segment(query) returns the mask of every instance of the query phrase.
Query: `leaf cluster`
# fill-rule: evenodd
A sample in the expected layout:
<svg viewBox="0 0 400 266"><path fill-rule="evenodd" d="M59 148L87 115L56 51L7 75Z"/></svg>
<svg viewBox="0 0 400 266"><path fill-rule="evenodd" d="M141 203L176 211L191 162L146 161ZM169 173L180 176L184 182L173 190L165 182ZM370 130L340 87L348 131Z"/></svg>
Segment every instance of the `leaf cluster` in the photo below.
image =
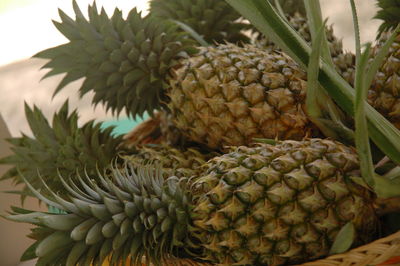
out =
<svg viewBox="0 0 400 266"><path fill-rule="evenodd" d="M1 159L0 163L12 165L12 168L3 175L2 179L11 179L17 184L24 183L23 177L36 188L41 188L40 176L45 180L46 184L56 191L62 192L62 185L56 176L61 175L67 178L75 178L77 175L86 173L90 176L96 175L97 171L105 169L120 150L119 147L123 137L116 137L112 135L113 126L102 130L101 124L94 121L89 121L79 128L78 121L78 115L76 110L69 114L68 105L68 101L66 101L59 111L54 116L51 125L39 108L35 106L32 108L25 104L25 111L26 117L33 134L33 136L29 136L24 134L20 137L10 138L9 141L13 154ZM26 185L19 193L23 198L31 193Z"/></svg>

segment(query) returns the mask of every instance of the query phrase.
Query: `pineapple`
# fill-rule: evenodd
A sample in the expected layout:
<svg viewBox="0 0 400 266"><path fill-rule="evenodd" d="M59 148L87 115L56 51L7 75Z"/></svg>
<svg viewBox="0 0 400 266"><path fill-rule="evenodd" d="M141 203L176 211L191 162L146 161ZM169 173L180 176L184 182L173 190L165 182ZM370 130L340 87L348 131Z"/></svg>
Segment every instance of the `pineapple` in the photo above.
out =
<svg viewBox="0 0 400 266"><path fill-rule="evenodd" d="M70 39L69 43L43 51L36 56L52 60L44 67L53 69L46 76L68 72L56 91L57 92L68 83L82 77L86 78L80 90L82 95L92 89L95 94L94 103L104 102L107 107L118 114L124 107L130 116L142 115L146 111L153 115L155 109L170 113L174 124L188 139L205 145L213 149L221 149L227 145L243 145L251 143L254 137L289 139L301 139L306 136L314 134L314 130L304 111L306 75L293 61L281 52L267 52L250 45L239 47L233 44L222 44L215 47L197 47L187 35L178 31L175 25L167 21L160 22L160 18L150 14L144 18L133 9L126 19L122 18L121 12L117 10L110 19L103 13L99 14L95 5L89 7L89 22L85 19L75 3L76 21L61 13L62 23L57 23L58 29Z"/></svg>
<svg viewBox="0 0 400 266"><path fill-rule="evenodd" d="M389 53L386 57L384 63L380 68L372 84L369 94L369 103L397 127L400 129L400 34L398 34L395 40L391 45ZM400 1L396 0L384 1L381 0L377 2L380 9L377 14L376 18L384 20L379 29L379 35L378 43L373 51L375 55L379 49L400 21L400 12L398 12L400 5Z"/></svg>
<svg viewBox="0 0 400 266"><path fill-rule="evenodd" d="M172 75L167 78L167 82L172 86L168 94L171 100L168 106L173 116L176 127L182 130L190 139L213 148L218 148L228 145L236 145L249 144L254 137L289 139L301 139L306 135L311 132L312 126L306 115L305 108L306 77L304 72L289 58L285 54L278 52L265 52L250 45L241 47L231 44L227 44L214 47L201 48L198 54L186 60L182 60L179 68L173 70Z"/></svg>
<svg viewBox="0 0 400 266"><path fill-rule="evenodd" d="M121 137L112 135L112 127L101 129L100 125L90 121L81 127L78 126L78 115L76 111L69 114L67 101L54 116L52 125L48 122L40 110L35 106L32 110L29 106L25 106L26 116L34 137L23 136L9 140L14 154L1 159L0 163L14 166L4 174L2 179L13 179L16 184L24 183L24 178L36 188L41 187L42 178L53 191L63 193L63 186L61 180L56 176L70 177L76 181L77 176L87 175L91 178L96 178L98 171L105 171L118 153L122 158L129 154L129 158L139 164L143 164L151 162L161 164L166 173L173 171L177 176L190 176L198 174L199 167L212 157L216 156L216 153L204 152L192 147L183 148L180 150L169 145L142 145L132 146ZM25 185L21 192L22 200L31 191ZM122 160L117 158L117 164Z"/></svg>
<svg viewBox="0 0 400 266"><path fill-rule="evenodd" d="M97 183L87 179L85 189L77 199L70 183L65 183L66 189L70 194L68 199L61 199L54 194L53 200L47 199L48 203L67 212L66 214L54 214L35 212L14 208L14 214L6 218L20 222L29 222L37 225L31 236L38 241L29 250L30 258L39 257L39 265L90 265L99 265L108 257L112 266L122 261L140 266L144 255L146 262L162 265L164 259L174 256L192 256L221 265L279 265L287 263L298 263L327 255L331 245L341 227L350 221L354 224L357 234L357 243L361 243L373 235L377 222L373 205L374 197L370 191L351 180L359 174L357 155L353 149L334 141L319 139L310 139L301 141L282 141L274 145L261 144L255 147L233 147L231 152L212 159L202 166L202 171L198 176L187 179L171 176L165 180L162 168L158 165L138 166L126 158L126 166L119 169L114 168L109 176L100 175Z"/></svg>
<svg viewBox="0 0 400 266"><path fill-rule="evenodd" d="M262 49L274 50L279 49L276 45L250 25L245 26L243 23L238 23L239 14L232 7L222 0L211 0L205 1L193 0L189 1L185 0L152 0L150 3L150 13L165 19L173 19L178 20L186 24L192 28L209 42L223 43L225 41L236 43L239 40L243 42L248 42L242 33L244 29L249 28L254 32L253 41L255 45ZM336 67L346 81L353 85L355 70L355 55L350 52L344 52L341 41L334 36L332 27L326 27L326 33L330 48L331 54ZM306 17L305 7L303 1L283 0L279 0L280 4L285 13L289 24L309 43L311 43L311 36ZM236 37L239 33L240 38ZM273 3L275 1L269 0Z"/></svg>

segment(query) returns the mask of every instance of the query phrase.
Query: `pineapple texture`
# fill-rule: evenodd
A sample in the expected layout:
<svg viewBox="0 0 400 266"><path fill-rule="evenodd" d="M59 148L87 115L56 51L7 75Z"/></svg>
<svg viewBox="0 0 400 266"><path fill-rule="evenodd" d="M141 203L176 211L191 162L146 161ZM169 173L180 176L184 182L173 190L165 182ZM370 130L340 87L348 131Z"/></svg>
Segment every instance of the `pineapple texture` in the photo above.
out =
<svg viewBox="0 0 400 266"><path fill-rule="evenodd" d="M207 164L207 170L204 175L195 181L194 185L200 192L196 202L194 223L200 230L199 235L205 249L205 258L226 265L279 265L289 263L298 263L327 255L332 244L340 228L351 220L359 231L370 235L374 228L365 225L374 225L374 211L371 204L372 200L365 189L349 180L349 176L355 175L358 168L358 158L352 149L334 141L318 139L311 139L306 141L284 141L274 146L262 145L252 148L242 146L231 152L210 160Z"/></svg>
<svg viewBox="0 0 400 266"><path fill-rule="evenodd" d="M299 140L313 132L313 128L305 112L306 75L292 60L282 53L278 52L265 52L253 46L248 45L242 48L232 44L201 48L197 56L181 60L181 66L172 70L168 81L171 86L169 93L170 101L168 106L172 113L175 125L190 139L196 142L204 144L211 148L219 148L229 145L245 145L251 143L254 137L289 139Z"/></svg>

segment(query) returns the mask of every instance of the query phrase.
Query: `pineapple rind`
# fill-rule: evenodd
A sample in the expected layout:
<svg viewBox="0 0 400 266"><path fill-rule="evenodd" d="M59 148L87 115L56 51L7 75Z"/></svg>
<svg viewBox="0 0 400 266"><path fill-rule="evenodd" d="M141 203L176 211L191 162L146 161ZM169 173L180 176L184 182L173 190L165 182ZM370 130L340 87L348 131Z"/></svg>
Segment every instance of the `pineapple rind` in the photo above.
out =
<svg viewBox="0 0 400 266"><path fill-rule="evenodd" d="M231 44L226 44L215 47L200 48L200 52L195 56L180 61L182 66L174 70L168 80L171 86L169 93L170 102L168 106L172 113L175 125L190 139L196 142L204 144L211 148L222 148L226 146L236 146L250 144L255 137L276 139L301 139L315 130L308 118L305 109L306 75L292 60L282 53L278 52L265 52L253 46L248 45L241 47Z"/></svg>
<svg viewBox="0 0 400 266"><path fill-rule="evenodd" d="M289 263L299 263L327 255L336 235L342 226L352 221L357 231L357 239L371 236L377 222L374 212L372 194L365 188L352 182L349 177L356 176L359 170L357 155L354 150L334 141L318 139L310 139L302 141L282 141L273 146L264 144L253 147L239 147L229 153L212 159L203 165L203 173L189 178L172 176L165 178L161 163L143 165L133 164L128 160L120 168L112 167L110 175L99 174L97 182L85 177L79 180L85 185L80 193L75 193L70 183L64 183L69 197L64 199L54 195L45 201L64 210L68 214L54 214L35 212L14 208L8 219L20 222L28 222L37 225L32 236L37 242L32 249L42 264L57 262L68 265L98 265L108 258L111 265L117 265L122 261L140 266L144 255L149 262L162 265L163 260L171 256L189 255L223 265L279 265ZM337 167L339 161L344 167Z"/></svg>
<svg viewBox="0 0 400 266"><path fill-rule="evenodd" d="M349 177L356 174L359 166L356 151L335 141L318 139L311 139L303 141L280 141L274 146L261 144L253 148L241 147L220 157L216 157L207 162L205 175L195 180L194 186L199 193L195 195L194 224L204 231L200 240L205 250L204 257L224 265L278 265L288 263L300 263L327 255L338 231L348 222L353 222L360 234L374 230L377 222L363 223L363 219L374 220L375 215L372 206L372 196L363 188L351 181ZM214 186L208 186L211 181Z"/></svg>

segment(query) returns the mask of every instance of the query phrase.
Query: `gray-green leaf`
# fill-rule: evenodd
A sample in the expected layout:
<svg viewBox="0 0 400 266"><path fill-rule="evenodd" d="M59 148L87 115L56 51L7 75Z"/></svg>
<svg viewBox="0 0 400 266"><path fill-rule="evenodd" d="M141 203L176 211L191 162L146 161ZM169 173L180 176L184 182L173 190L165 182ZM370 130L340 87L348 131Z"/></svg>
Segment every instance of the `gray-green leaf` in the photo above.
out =
<svg viewBox="0 0 400 266"><path fill-rule="evenodd" d="M337 254L345 252L350 248L353 243L355 236L355 230L354 226L352 222L349 222L341 228L341 229L337 235L333 244L330 250L329 254Z"/></svg>

